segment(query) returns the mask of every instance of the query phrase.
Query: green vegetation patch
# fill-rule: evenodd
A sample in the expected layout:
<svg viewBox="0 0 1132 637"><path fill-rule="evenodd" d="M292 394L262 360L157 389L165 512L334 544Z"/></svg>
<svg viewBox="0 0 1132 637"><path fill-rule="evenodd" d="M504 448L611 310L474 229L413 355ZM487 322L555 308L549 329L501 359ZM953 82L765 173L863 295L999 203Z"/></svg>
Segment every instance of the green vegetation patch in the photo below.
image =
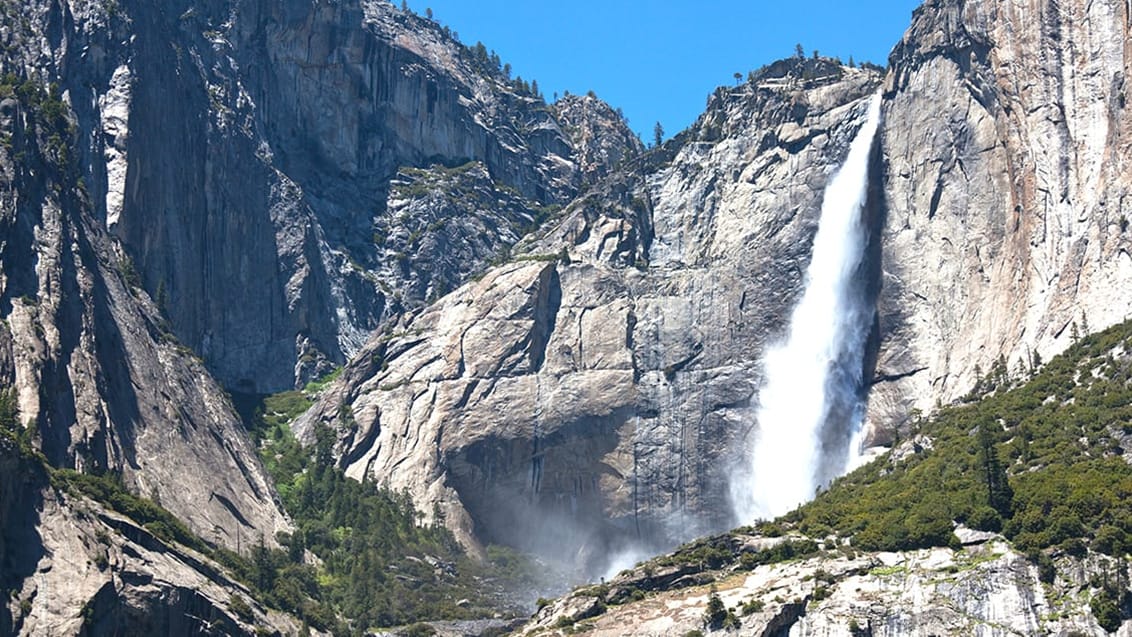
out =
<svg viewBox="0 0 1132 637"><path fill-rule="evenodd" d="M153 501L129 493L118 474L110 473L99 475L84 474L68 469L53 469L51 473L52 487L86 496L135 521L155 536L168 542L176 542L204 553L211 554L211 548L198 537L182 522L171 513Z"/></svg>
<svg viewBox="0 0 1132 637"><path fill-rule="evenodd" d="M318 426L313 447L304 448L291 432L290 423L310 407L312 399L341 372L336 372L299 390L261 397L243 408L248 428L260 443L260 455L296 528L293 534L279 536L283 549L268 550L261 545L253 550L251 580L275 606L298 615L312 625L341 635L379 627L408 625L424 620L470 619L490 616L507 608L502 599L503 583L533 581L534 573L525 557L502 547L488 547L488 563L479 563L467 557L436 514L434 524L424 524L408 493L393 491L369 481L361 482L346 477L334 462L335 433L328 427ZM343 426L353 417L346 405L338 413ZM320 558L317 567L306 557L308 552Z"/></svg>
<svg viewBox="0 0 1132 637"><path fill-rule="evenodd" d="M932 446L896 463L884 457L841 479L812 502L783 518L787 526L818 537L831 533L852 538L853 546L868 550L901 550L953 545L952 520L983 530L1000 531L1021 550L1033 553L1054 547L1075 554L1089 549L1111 555L1123 555L1132 549L1132 468L1125 459L1123 445L1132 425L1132 322L1127 322L1084 338L1028 378L1026 373L1008 374L1003 360L979 384L985 393L976 402L945 407L928 421L918 423L916 432L932 438Z"/></svg>

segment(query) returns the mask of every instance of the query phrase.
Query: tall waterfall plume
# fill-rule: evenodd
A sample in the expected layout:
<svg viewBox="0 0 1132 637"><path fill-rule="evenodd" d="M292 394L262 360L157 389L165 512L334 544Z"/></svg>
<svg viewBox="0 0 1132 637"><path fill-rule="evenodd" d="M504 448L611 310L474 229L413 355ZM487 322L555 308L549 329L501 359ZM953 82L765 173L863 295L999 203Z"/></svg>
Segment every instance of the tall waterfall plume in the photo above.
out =
<svg viewBox="0 0 1132 637"><path fill-rule="evenodd" d="M731 486L733 508L740 522L781 515L813 497L818 489L845 471L859 453L864 408L863 359L868 336L876 311L865 292L861 274L869 236L864 216L868 187L868 170L871 147L880 117L880 94L869 101L867 119L851 143L847 159L827 185L802 296L792 314L787 339L767 351L764 361L764 379L756 407L757 433L747 465L737 470Z"/></svg>

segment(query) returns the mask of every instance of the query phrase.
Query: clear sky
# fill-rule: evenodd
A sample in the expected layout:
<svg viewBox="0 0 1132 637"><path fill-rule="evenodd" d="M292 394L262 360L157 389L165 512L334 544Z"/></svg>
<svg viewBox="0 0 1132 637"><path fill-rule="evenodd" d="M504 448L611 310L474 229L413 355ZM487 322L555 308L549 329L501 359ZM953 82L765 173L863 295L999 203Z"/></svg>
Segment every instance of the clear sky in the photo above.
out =
<svg viewBox="0 0 1132 637"><path fill-rule="evenodd" d="M734 83L734 72L743 73L794 53L796 44L802 44L808 56L816 49L823 55L885 64L889 53L910 23L911 13L920 0L774 0L682 0L407 0L412 11L422 15L431 7L434 19L458 32L462 42L472 46L478 39L512 65L514 75L536 81L549 102L556 92L584 93L589 90L623 112L646 141L651 138L654 123L660 120L668 137L689 126L704 109L707 96L717 85Z"/></svg>

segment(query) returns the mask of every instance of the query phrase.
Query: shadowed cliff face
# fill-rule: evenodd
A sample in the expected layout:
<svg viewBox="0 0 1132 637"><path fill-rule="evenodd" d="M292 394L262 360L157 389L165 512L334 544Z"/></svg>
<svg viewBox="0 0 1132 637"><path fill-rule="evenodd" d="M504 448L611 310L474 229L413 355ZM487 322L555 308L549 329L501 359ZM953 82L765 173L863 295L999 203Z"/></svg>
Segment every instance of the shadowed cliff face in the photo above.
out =
<svg viewBox="0 0 1132 637"><path fill-rule="evenodd" d="M618 553L657 549L678 539L730 524L727 475L751 428L747 407L759 382L759 357L767 339L779 338L806 265L826 180L843 159L879 80L877 74L828 64L816 81L790 75L763 76L757 83L718 91L698 124L666 147L633 162L566 208L559 220L519 244L515 262L495 269L393 326L369 343L297 427L307 437L319 422L338 428L342 462L353 477L371 476L412 492L422 511L435 510L472 547L486 540L525 547L601 575ZM352 418L340 418L345 403Z"/></svg>
<svg viewBox="0 0 1132 637"><path fill-rule="evenodd" d="M1036 354L1045 361L1071 343L1073 332L1101 329L1125 318L1132 303L1132 201L1129 197L1132 125L1125 98L1130 63L1127 2L963 2L932 0L916 11L911 28L893 52L885 85L884 185L889 214L882 240L885 272L881 307L881 347L870 417L876 427L904 420L912 407L925 411L965 394L1001 355L1011 372L1030 366Z"/></svg>
<svg viewBox="0 0 1132 637"><path fill-rule="evenodd" d="M199 533L235 547L237 534L271 537L288 525L255 453L225 395L198 360L178 342L152 300L141 289L139 275L130 258L106 232L90 184L99 183L98 162L83 163L95 153L87 144L104 136L87 127L98 115L95 98L79 100L78 88L57 90L44 80L59 72L79 85L89 76L87 91L107 88L110 76L97 80L100 70L112 71L104 56L124 33L122 24L99 8L84 5L82 14L69 13L69 7L31 5L24 16L25 32L16 27L5 31L8 50L4 69L16 75L16 88L5 78L0 132L6 141L0 150L0 383L16 390L19 422L30 430L30 437L53 465L91 472L118 472L134 491L160 501ZM44 58L34 33L47 33L59 58ZM67 99L79 106L69 111Z"/></svg>
<svg viewBox="0 0 1132 637"><path fill-rule="evenodd" d="M107 201L122 202L107 217L141 271L145 286L155 298L160 290L178 337L200 354L223 385L242 392L273 392L304 383L354 354L380 323L449 290L502 253L546 214L543 208L567 203L584 181L575 164L573 146L541 99L511 85L494 65L453 40L436 23L399 11L386 2L280 3L246 0L154 10L139 6L132 16L138 35L121 57L123 85L116 95L127 121L128 137L114 157ZM418 178L406 192L403 168L414 168L437 173L473 162L487 172L476 201L445 207L426 200L445 189ZM603 112L614 159L641 146L618 116ZM444 223L485 214L497 207L502 227L475 234L444 229Z"/></svg>

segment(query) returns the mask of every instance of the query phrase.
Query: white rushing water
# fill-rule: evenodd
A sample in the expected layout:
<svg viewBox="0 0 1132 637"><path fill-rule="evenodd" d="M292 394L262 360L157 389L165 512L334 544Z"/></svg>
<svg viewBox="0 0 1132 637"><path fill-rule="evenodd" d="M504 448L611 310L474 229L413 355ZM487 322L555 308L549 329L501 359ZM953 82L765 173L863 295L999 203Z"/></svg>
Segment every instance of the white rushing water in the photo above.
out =
<svg viewBox="0 0 1132 637"><path fill-rule="evenodd" d="M787 340L768 349L764 361L765 374L756 409L757 433L748 466L740 468L732 484L732 502L739 522L780 516L813 497L817 490L845 471L859 454L864 405L862 386L863 355L876 310L865 297L861 270L868 238L863 211L867 196L869 155L880 116L880 94L870 100L866 121L853 139L847 158L826 187L802 297L792 313Z"/></svg>

